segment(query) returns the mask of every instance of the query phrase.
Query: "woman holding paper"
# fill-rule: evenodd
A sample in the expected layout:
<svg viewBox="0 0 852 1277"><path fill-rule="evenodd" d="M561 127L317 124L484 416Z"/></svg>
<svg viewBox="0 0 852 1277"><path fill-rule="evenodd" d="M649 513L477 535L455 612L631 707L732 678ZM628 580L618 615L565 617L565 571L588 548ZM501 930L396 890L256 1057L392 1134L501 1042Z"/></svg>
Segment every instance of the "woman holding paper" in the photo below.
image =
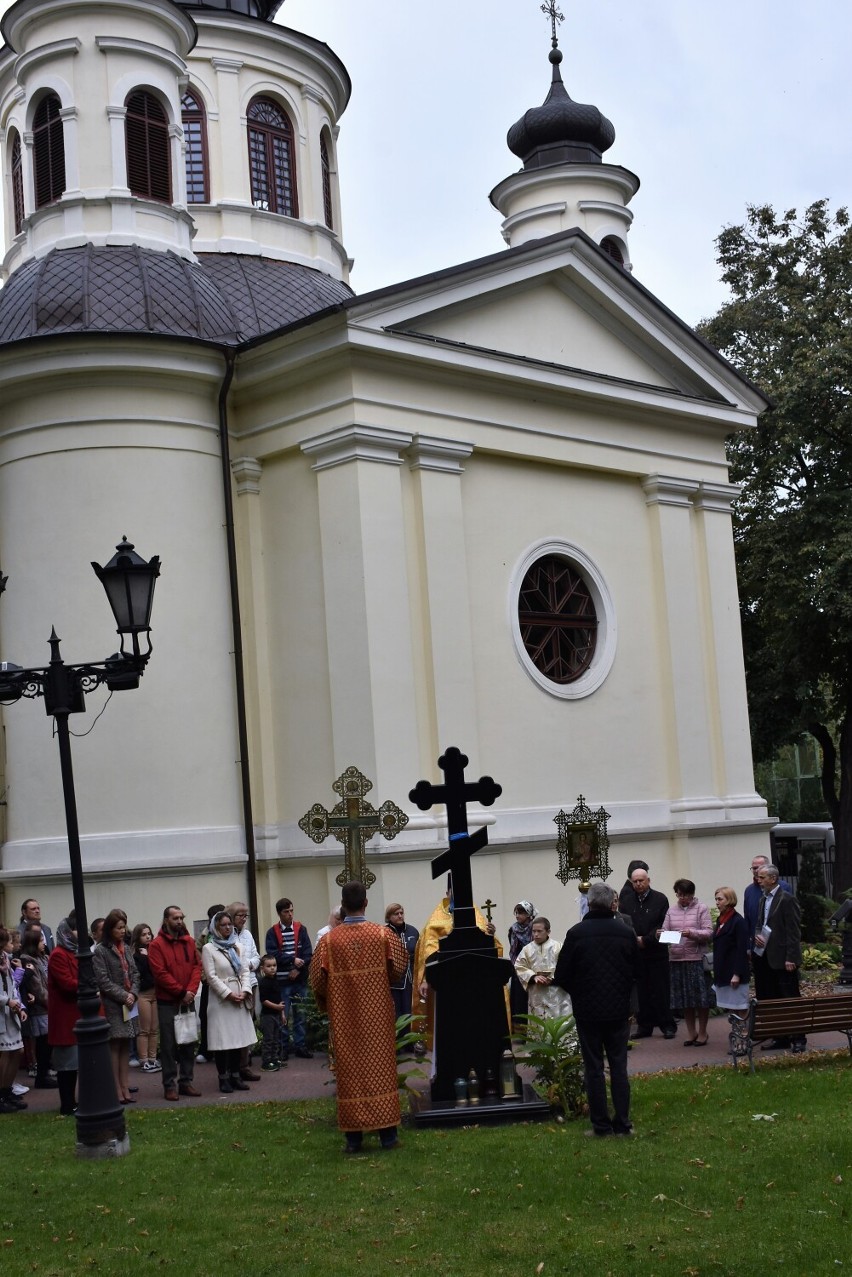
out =
<svg viewBox="0 0 852 1277"><path fill-rule="evenodd" d="M127 930L127 916L121 909L113 909L104 920L101 942L94 949L92 955L95 974L108 1024L113 1068L119 1100L123 1105L135 1102L130 1091L129 1066L130 1044L135 1035L138 1012L137 1004L140 979L131 947L125 943Z"/></svg>
<svg viewBox="0 0 852 1277"><path fill-rule="evenodd" d="M666 913L660 938L669 944L669 968L671 1009L682 1011L688 1035L683 1045L687 1047L704 1047L708 1042L707 1027L709 1012L709 991L705 980L703 958L714 933L709 908L695 899L695 884L689 880L679 879L672 886L678 901Z"/></svg>

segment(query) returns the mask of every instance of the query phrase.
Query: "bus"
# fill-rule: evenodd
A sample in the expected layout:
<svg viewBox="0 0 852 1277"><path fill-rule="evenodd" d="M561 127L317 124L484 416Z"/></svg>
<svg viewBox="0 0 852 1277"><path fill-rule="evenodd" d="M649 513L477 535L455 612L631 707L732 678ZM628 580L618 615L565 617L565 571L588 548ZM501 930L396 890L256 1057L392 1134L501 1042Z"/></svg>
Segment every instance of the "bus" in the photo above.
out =
<svg viewBox="0 0 852 1277"><path fill-rule="evenodd" d="M825 885L825 896L834 899L835 834L831 822L801 823L778 823L770 830L771 860L779 867L782 877L786 879L796 891L802 852L813 847L820 853Z"/></svg>

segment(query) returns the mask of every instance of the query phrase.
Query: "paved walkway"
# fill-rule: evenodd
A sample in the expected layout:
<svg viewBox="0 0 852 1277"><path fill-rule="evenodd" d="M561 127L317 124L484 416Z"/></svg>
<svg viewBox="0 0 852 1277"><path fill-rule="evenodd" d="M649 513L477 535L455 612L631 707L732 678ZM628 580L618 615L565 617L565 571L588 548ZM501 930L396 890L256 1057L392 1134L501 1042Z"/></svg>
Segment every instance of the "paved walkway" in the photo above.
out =
<svg viewBox="0 0 852 1277"><path fill-rule="evenodd" d="M194 1084L203 1094L197 1099L182 1097L178 1104L164 1101L161 1074L145 1074L139 1069L131 1070L131 1085L138 1085L137 1104L128 1106L129 1112L139 1109L165 1109L177 1111L187 1106L323 1098L333 1098L335 1094L334 1081L324 1054L309 1060L293 1058L276 1073L262 1073L260 1081L250 1084L250 1091L223 1095L219 1093L215 1066L211 1063L196 1066ZM710 1018L708 1029L709 1042L706 1048L683 1048L684 1032L682 1025L675 1039L667 1041L656 1031L652 1037L633 1043L628 1059L631 1075L728 1063L728 1017L719 1016ZM31 1089L25 1097L30 1112L48 1112L58 1110L58 1091ZM849 1048L844 1034L820 1034L812 1040L812 1048L818 1051ZM763 1056L756 1050L754 1059L775 1058L782 1053L774 1051ZM17 1080L26 1084L30 1080L21 1072ZM255 1060L252 1067L260 1073L259 1061Z"/></svg>

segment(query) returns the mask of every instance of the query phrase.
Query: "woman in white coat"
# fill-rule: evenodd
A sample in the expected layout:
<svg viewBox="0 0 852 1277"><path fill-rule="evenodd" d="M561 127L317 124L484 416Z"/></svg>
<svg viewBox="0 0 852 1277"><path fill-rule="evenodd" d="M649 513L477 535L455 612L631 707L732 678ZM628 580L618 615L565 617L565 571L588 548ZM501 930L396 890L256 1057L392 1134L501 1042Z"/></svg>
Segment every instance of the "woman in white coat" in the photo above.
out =
<svg viewBox="0 0 852 1277"><path fill-rule="evenodd" d="M211 920L209 938L201 953L204 977L209 989L207 1028L207 1044L215 1059L219 1078L219 1090L224 1093L251 1089L240 1076L240 1059L243 1049L257 1039L251 1008L251 981L248 963L242 956L235 936L232 916L226 911L220 911Z"/></svg>

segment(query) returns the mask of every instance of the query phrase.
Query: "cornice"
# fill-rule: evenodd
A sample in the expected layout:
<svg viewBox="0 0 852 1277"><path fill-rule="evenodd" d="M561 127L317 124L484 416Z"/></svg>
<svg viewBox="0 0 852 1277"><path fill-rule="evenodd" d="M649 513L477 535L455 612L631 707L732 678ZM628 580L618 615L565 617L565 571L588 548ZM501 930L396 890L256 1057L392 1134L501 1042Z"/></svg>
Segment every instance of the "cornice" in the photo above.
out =
<svg viewBox="0 0 852 1277"><path fill-rule="evenodd" d="M354 425L340 428L301 443L301 450L309 457L313 458L312 469L318 471L356 460L398 466L402 465L402 452L412 444L413 435L366 426Z"/></svg>

